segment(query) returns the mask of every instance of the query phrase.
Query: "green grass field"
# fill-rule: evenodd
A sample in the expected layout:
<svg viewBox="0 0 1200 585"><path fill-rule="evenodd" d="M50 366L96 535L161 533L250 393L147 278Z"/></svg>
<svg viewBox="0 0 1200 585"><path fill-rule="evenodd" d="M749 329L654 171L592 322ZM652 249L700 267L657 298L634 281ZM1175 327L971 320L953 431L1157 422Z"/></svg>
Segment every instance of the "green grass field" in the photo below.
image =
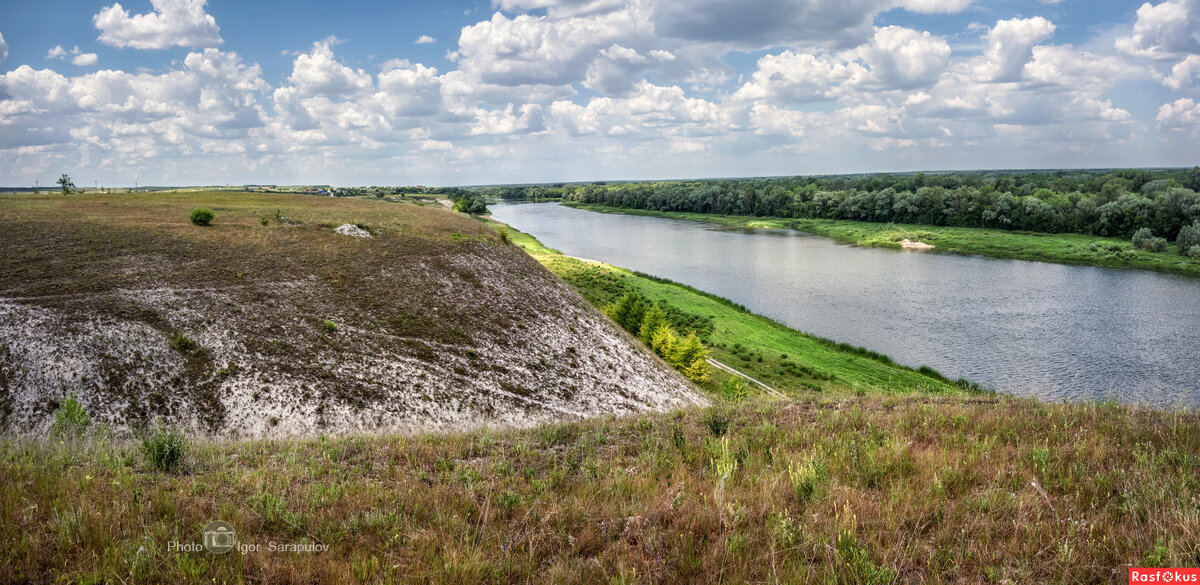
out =
<svg viewBox="0 0 1200 585"><path fill-rule="evenodd" d="M783 392L916 392L939 393L954 392L960 389L929 370L924 373L893 363L885 357L806 334L752 313L728 301L691 288L610 265L566 256L544 246L535 238L506 226L510 238L558 276L574 286L589 300L601 308L610 304L627 291L636 290L664 307L684 313L707 325L700 331L714 358ZM708 385L712 390L719 386L726 375L718 373Z"/></svg>
<svg viewBox="0 0 1200 585"><path fill-rule="evenodd" d="M1053 234L992 229L900 224L887 224L842 220L812 219L793 219L636 210L565 202L568 206L600 212L651 216L756 228L789 228L829 237L842 242L865 246L900 248L899 241L906 238L935 246L937 251L964 254L975 254L999 258L1081 265L1142 269L1200 277L1200 262L1178 254L1172 246L1163 252L1151 252L1134 248L1129 240L1064 233Z"/></svg>

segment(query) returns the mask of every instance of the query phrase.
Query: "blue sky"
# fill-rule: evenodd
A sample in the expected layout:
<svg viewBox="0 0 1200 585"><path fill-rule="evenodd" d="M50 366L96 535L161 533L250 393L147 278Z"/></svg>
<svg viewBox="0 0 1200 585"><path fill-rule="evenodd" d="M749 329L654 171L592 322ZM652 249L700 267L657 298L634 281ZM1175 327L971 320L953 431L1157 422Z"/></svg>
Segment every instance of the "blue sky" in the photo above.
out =
<svg viewBox="0 0 1200 585"><path fill-rule="evenodd" d="M5 2L0 12L0 185L46 184L65 171L85 185L228 183L459 184L990 168L1150 166L1189 166L1200 163L1200 0L1165 0L1145 3L1096 0L494 0L462 2L244 2L172 0Z"/></svg>

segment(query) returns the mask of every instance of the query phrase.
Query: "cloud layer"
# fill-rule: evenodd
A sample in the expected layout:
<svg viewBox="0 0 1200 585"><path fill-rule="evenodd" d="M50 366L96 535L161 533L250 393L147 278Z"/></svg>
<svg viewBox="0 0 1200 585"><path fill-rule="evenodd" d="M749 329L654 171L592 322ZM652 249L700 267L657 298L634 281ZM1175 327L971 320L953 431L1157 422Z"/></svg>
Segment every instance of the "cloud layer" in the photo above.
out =
<svg viewBox="0 0 1200 585"><path fill-rule="evenodd" d="M397 56L369 69L348 64L335 37L315 41L306 52L291 55L288 73L269 83L259 66L223 49L218 25L201 0L153 0L153 12L133 15L116 3L92 17L101 42L114 47L155 50L179 46L191 49L182 59L159 71L97 71L69 74L21 63L0 76L0 177L18 185L65 168L87 169L114 182L204 182L465 183L982 167L1184 164L1200 125L1195 82L1200 75L1196 0L1170 0L1144 5L1106 41L1055 43L1058 25L1045 16L1012 16L951 33L878 23L894 10L912 15L904 22L971 9L971 0L758 0L736 5L715 0L682 3L653 0L495 0L496 13L461 29L446 71ZM1176 93L1141 120L1121 97L1148 87ZM104 56L55 45L45 59L93 69ZM0 35L0 60L8 52ZM731 55L748 63L734 68ZM425 34L415 44L436 42Z"/></svg>

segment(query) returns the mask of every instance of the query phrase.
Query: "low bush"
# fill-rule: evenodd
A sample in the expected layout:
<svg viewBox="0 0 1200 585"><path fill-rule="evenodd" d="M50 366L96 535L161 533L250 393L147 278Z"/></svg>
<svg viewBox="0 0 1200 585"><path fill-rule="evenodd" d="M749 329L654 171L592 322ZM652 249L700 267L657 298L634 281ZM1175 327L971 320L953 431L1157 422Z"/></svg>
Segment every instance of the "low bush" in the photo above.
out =
<svg viewBox="0 0 1200 585"><path fill-rule="evenodd" d="M68 395L55 411L55 419L51 427L52 436L60 438L77 438L83 436L90 424L90 418L83 406L74 395Z"/></svg>
<svg viewBox="0 0 1200 585"><path fill-rule="evenodd" d="M168 471L176 469L181 462L187 447L186 439L182 433L174 429L169 429L159 426L142 438L141 445L148 465L153 469L161 471Z"/></svg>
<svg viewBox="0 0 1200 585"><path fill-rule="evenodd" d="M1131 239L1132 244L1137 248L1141 248L1153 237L1151 229L1146 227L1144 227L1135 231Z"/></svg>
<svg viewBox="0 0 1200 585"><path fill-rule="evenodd" d="M740 401L746 398L748 394L747 383L743 377L735 375L731 375L723 381L718 392L722 398L735 402Z"/></svg>
<svg viewBox="0 0 1200 585"><path fill-rule="evenodd" d="M204 208L194 208L190 214L190 219L193 224L199 226L210 226L215 214L210 209Z"/></svg>
<svg viewBox="0 0 1200 585"><path fill-rule="evenodd" d="M184 353L189 353L196 350L199 346L195 341L183 334L180 334L173 337L170 342L171 348Z"/></svg>
<svg viewBox="0 0 1200 585"><path fill-rule="evenodd" d="M701 421L710 431L715 437L720 437L726 434L732 422L730 413L725 409L717 407L710 407L702 417Z"/></svg>
<svg viewBox="0 0 1200 585"><path fill-rule="evenodd" d="M1176 240L1176 244L1180 253L1190 253L1191 249L1196 246L1200 246L1200 220L1196 220L1192 225L1183 227L1180 231Z"/></svg>
<svg viewBox="0 0 1200 585"><path fill-rule="evenodd" d="M1135 247L1146 251L1159 252L1164 251L1167 247L1167 239L1159 237L1154 237L1151 230L1143 227L1136 231L1132 238L1132 243Z"/></svg>

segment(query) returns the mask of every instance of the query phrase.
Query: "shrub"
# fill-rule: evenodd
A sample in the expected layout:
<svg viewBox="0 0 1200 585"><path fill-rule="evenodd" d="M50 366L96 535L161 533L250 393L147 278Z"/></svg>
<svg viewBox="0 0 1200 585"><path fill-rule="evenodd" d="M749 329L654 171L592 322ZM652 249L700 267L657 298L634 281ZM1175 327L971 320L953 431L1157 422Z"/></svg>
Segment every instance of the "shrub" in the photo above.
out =
<svg viewBox="0 0 1200 585"><path fill-rule="evenodd" d="M210 225L214 217L214 213L210 209L204 208L194 208L190 214L190 219L193 224L199 226L206 226Z"/></svg>
<svg viewBox="0 0 1200 585"><path fill-rule="evenodd" d="M149 434L142 438L141 446L148 464L152 469L164 471L172 470L178 467L187 448L186 440L182 433L173 429L168 429L158 426Z"/></svg>
<svg viewBox="0 0 1200 585"><path fill-rule="evenodd" d="M330 320L325 320L324 325L325 329L330 332L335 332L339 330L338 325L334 322Z"/></svg>
<svg viewBox="0 0 1200 585"><path fill-rule="evenodd" d="M267 217L263 216L260 220L260 224L263 226L267 226L269 225L269 221Z"/></svg>
<svg viewBox="0 0 1200 585"><path fill-rule="evenodd" d="M199 347L197 343L185 335L180 334L173 337L170 342L171 348L184 353L189 353L196 350Z"/></svg>
<svg viewBox="0 0 1200 585"><path fill-rule="evenodd" d="M1200 220L1196 220L1191 226L1184 226L1180 231L1177 237L1176 242L1180 253L1189 253L1193 246L1200 245Z"/></svg>
<svg viewBox="0 0 1200 585"><path fill-rule="evenodd" d="M1144 227L1137 230L1132 237L1132 243L1134 247L1148 251L1160 252L1166 249L1167 245L1167 241L1163 238L1159 237L1154 237L1150 229Z"/></svg>
<svg viewBox="0 0 1200 585"><path fill-rule="evenodd" d="M83 406L74 395L68 395L55 412L55 420L51 427L52 436L63 438L77 438L83 435L90 424L90 418Z"/></svg>
<svg viewBox="0 0 1200 585"><path fill-rule="evenodd" d="M1189 249L1188 254L1189 257L1194 260L1200 260L1200 245L1194 245Z"/></svg>
<svg viewBox="0 0 1200 585"><path fill-rule="evenodd" d="M824 466L816 461L811 460L801 463L795 461L789 462L788 474L792 484L794 494L798 503L804 505L816 496L826 476Z"/></svg>
<svg viewBox="0 0 1200 585"><path fill-rule="evenodd" d="M716 407L712 407L707 410L701 420L701 421L710 431L715 436L719 437L725 435L729 428L731 423L731 416L726 410Z"/></svg>
<svg viewBox="0 0 1200 585"><path fill-rule="evenodd" d="M460 192L451 195L454 211L475 215L488 213L485 200L482 195L472 192Z"/></svg>
<svg viewBox="0 0 1200 585"><path fill-rule="evenodd" d="M1137 230L1133 235L1131 240L1133 245L1136 247L1141 248L1153 237L1152 232L1149 228L1144 227Z"/></svg>
<svg viewBox="0 0 1200 585"><path fill-rule="evenodd" d="M718 393L724 399L736 402L742 400L748 395L748 391L746 382L742 377L735 375L731 375L723 381Z"/></svg>

